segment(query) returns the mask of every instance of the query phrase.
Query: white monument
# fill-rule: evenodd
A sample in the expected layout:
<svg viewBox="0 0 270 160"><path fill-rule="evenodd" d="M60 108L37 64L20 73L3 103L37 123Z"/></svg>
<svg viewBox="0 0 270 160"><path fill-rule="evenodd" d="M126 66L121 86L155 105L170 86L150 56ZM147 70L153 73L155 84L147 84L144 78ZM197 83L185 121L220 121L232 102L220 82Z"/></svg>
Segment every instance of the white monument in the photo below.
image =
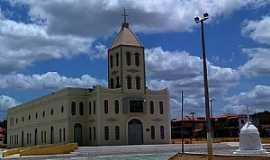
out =
<svg viewBox="0 0 270 160"><path fill-rule="evenodd" d="M240 133L240 140L239 149L234 152L234 154L249 155L259 155L268 154L265 149L263 149L261 142L260 136L257 128L249 121L241 128Z"/></svg>

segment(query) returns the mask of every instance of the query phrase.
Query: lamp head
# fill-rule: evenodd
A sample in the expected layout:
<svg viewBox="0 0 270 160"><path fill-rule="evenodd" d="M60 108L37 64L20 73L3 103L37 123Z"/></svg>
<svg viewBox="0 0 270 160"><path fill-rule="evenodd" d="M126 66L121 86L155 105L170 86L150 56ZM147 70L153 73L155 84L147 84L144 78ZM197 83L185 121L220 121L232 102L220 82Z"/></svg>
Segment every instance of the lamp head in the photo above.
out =
<svg viewBox="0 0 270 160"><path fill-rule="evenodd" d="M200 17L196 16L194 19L196 23L199 23L200 21Z"/></svg>
<svg viewBox="0 0 270 160"><path fill-rule="evenodd" d="M209 14L208 13L204 13L204 15L203 13L204 19L208 19Z"/></svg>

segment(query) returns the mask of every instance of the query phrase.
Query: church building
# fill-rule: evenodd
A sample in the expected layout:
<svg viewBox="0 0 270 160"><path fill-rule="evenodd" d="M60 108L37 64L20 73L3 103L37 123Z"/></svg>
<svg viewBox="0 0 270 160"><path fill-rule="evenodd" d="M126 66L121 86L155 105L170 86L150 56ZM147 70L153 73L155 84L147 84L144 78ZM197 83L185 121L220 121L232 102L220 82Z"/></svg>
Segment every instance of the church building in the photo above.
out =
<svg viewBox="0 0 270 160"><path fill-rule="evenodd" d="M157 90L151 90L146 87L145 74L145 59L144 48L130 28L129 24L125 20L122 25L120 30L113 42L111 47L108 51L108 88L103 86L97 85L92 88L72 88L68 87L63 89L14 107L8 110L7 121L7 142L9 147L16 147L49 144L56 144L76 142L80 145L88 146L97 145L129 145L152 144L161 144L170 143L171 135L169 94L167 89Z"/></svg>

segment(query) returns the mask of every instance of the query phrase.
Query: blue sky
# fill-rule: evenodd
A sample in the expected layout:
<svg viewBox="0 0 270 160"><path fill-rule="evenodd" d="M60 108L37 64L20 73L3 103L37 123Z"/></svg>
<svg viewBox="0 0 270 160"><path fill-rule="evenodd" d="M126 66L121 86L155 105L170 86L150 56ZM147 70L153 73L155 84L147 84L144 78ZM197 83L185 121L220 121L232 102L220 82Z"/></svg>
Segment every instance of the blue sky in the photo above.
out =
<svg viewBox="0 0 270 160"><path fill-rule="evenodd" d="M204 113L202 79L202 66L200 58L201 52L199 26L194 23L193 18L206 12L210 15L205 27L206 37L206 47L208 61L210 94L214 99L214 113L217 115L229 113L245 113L248 106L251 112L270 110L270 83L269 79L270 67L269 61L270 57L270 2L266 0L228 0L224 1L206 0L192 0L188 1L180 0L137 1L81 0L76 1L62 0L41 1L29 0L0 0L0 116L1 120L5 117L7 109L13 106L33 99L68 86L77 87L91 87L96 84L107 85L107 63L106 54L121 25L123 8L127 9L129 15L128 20L133 30L145 47L146 59L147 81L149 88L154 89L168 88L170 92L172 117L176 117L179 110L180 100L180 91L184 89L185 97L186 114L193 112L200 116Z"/></svg>

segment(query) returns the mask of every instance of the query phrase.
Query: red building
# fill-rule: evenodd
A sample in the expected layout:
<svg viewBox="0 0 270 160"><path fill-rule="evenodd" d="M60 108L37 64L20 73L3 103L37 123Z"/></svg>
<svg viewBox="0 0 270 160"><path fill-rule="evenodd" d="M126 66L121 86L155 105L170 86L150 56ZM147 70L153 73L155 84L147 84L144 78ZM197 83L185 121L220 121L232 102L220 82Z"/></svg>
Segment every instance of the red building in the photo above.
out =
<svg viewBox="0 0 270 160"><path fill-rule="evenodd" d="M185 117L184 121L180 120L172 120L171 125L172 129L171 131L172 135L172 139L176 139L181 138L181 133L182 131L184 137L187 138L201 138L206 137L206 124L205 117ZM247 116L245 115L223 115L221 116L214 117L210 120L212 120L212 124L214 137L238 137L240 129L247 120Z"/></svg>
<svg viewBox="0 0 270 160"><path fill-rule="evenodd" d="M0 147L1 147L5 146L6 138L6 129L1 127L0 128Z"/></svg>

